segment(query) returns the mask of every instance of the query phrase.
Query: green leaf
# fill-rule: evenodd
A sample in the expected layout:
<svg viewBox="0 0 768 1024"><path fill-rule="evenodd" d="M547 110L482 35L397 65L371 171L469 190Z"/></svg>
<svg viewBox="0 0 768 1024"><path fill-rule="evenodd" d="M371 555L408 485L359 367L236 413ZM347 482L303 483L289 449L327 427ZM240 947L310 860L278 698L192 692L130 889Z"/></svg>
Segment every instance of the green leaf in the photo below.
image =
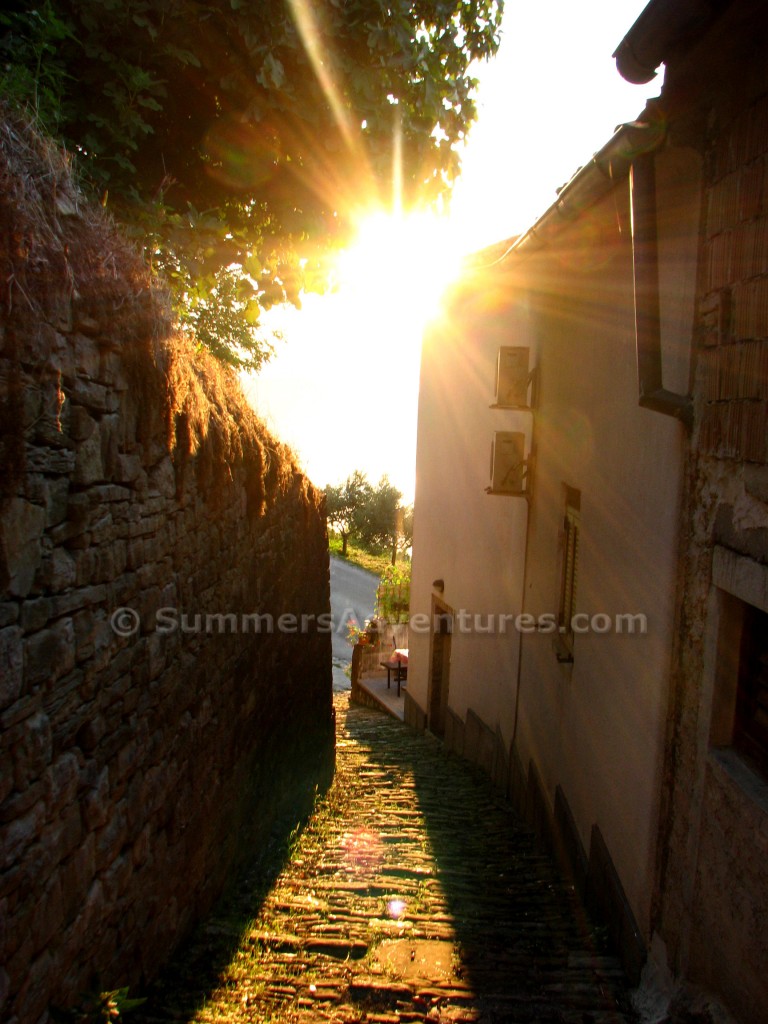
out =
<svg viewBox="0 0 768 1024"><path fill-rule="evenodd" d="M164 47L164 52L169 56L174 58L182 64L199 68L202 66L200 58L192 51L178 47L171 43L166 43Z"/></svg>

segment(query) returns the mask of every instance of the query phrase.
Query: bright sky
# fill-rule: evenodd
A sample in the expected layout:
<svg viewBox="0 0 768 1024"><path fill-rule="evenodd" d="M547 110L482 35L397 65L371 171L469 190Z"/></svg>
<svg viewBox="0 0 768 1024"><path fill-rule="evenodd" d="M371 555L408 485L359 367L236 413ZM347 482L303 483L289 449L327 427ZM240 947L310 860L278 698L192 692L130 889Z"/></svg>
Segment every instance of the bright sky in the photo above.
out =
<svg viewBox="0 0 768 1024"><path fill-rule="evenodd" d="M479 117L471 131L448 222L404 237L389 223L373 224L349 262L339 294L307 297L301 312L291 308L271 311L269 323L278 323L285 337L271 363L242 383L253 404L272 431L294 448L305 471L318 487L342 482L354 469L363 469L374 484L385 472L410 502L414 494L416 422L421 335L427 313L421 294L449 275L458 255L500 241L529 227L555 199L557 189L608 140L617 124L634 119L661 87L660 78L645 86L631 86L620 77L611 55L645 5L645 0L507 0L500 51L493 62L479 67Z"/></svg>

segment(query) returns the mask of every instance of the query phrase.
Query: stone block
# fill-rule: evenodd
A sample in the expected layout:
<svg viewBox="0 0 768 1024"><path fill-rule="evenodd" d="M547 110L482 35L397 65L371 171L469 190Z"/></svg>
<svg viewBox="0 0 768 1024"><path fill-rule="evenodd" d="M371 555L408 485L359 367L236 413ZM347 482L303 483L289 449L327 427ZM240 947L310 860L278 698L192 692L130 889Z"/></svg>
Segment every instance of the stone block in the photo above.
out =
<svg viewBox="0 0 768 1024"><path fill-rule="evenodd" d="M39 800L24 816L11 822L4 830L4 840L0 852L0 870L4 870L10 867L35 840L45 819L46 813L44 800Z"/></svg>
<svg viewBox="0 0 768 1024"><path fill-rule="evenodd" d="M83 528L87 526L90 514L90 503L88 494L84 493L74 493L69 496L67 511L67 520Z"/></svg>
<svg viewBox="0 0 768 1024"><path fill-rule="evenodd" d="M0 520L0 567L4 564L8 579L8 592L12 595L25 598L31 590L37 570L42 562L42 538L45 527L46 515L44 509L21 498L13 497L7 504L2 512Z"/></svg>
<svg viewBox="0 0 768 1024"><path fill-rule="evenodd" d="M176 494L176 476L173 464L169 456L167 456L149 471L148 477L150 493L156 491L165 498L173 499Z"/></svg>
<svg viewBox="0 0 768 1024"><path fill-rule="evenodd" d="M150 827L146 824L141 830L132 848L131 855L134 867L141 867L149 861L151 846Z"/></svg>
<svg viewBox="0 0 768 1024"><path fill-rule="evenodd" d="M8 943L8 923L9 901L6 896L5 898L0 899L0 963L5 962ZM2 1007L3 999L3 992L0 984L0 1008Z"/></svg>
<svg viewBox="0 0 768 1024"><path fill-rule="evenodd" d="M25 642L26 684L32 686L54 681L74 667L76 650L74 627L72 619L62 619L48 629L43 630L28 637Z"/></svg>
<svg viewBox="0 0 768 1024"><path fill-rule="evenodd" d="M99 380L101 365L101 352L93 339L82 334L75 334L71 340L75 356L74 360L77 374L90 380L86 381L78 379L77 383L81 386L92 381Z"/></svg>
<svg viewBox="0 0 768 1024"><path fill-rule="evenodd" d="M111 809L111 815L104 826L96 833L96 865L97 871L102 871L110 865L120 853L128 838L128 829L124 809L119 805Z"/></svg>
<svg viewBox="0 0 768 1024"><path fill-rule="evenodd" d="M97 560L96 563L95 580L100 583L108 583L114 581L118 575L114 549L110 546L99 547L96 553Z"/></svg>
<svg viewBox="0 0 768 1024"><path fill-rule="evenodd" d="M148 638L148 646L147 644L149 678L152 680L158 679L166 667L166 656L167 638L157 633L152 633Z"/></svg>
<svg viewBox="0 0 768 1024"><path fill-rule="evenodd" d="M88 543L88 537L84 533L83 527L78 525L74 522L66 520L51 528L48 532L48 537L51 543L54 547L65 546L75 549L86 547Z"/></svg>
<svg viewBox="0 0 768 1024"><path fill-rule="evenodd" d="M99 425L102 447L102 461L107 479L113 479L116 473L118 458L118 440L120 428L119 417L113 414L102 416Z"/></svg>
<svg viewBox="0 0 768 1024"><path fill-rule="evenodd" d="M68 424L68 432L71 439L76 442L83 442L89 439L92 435L96 426L96 422L87 410L82 406L71 404L70 408Z"/></svg>
<svg viewBox="0 0 768 1024"><path fill-rule="evenodd" d="M47 804L50 800L50 780L40 778L28 785L23 786L20 790L15 791L5 799L0 807L0 823L6 824L23 816L42 799Z"/></svg>
<svg viewBox="0 0 768 1024"><path fill-rule="evenodd" d="M139 455L136 453L118 453L115 464L114 476L115 481L119 483L126 483L130 484L136 482L144 473Z"/></svg>
<svg viewBox="0 0 768 1024"><path fill-rule="evenodd" d="M95 931L104 914L104 905L105 903L103 889L101 882L97 879L90 884L82 913L85 934Z"/></svg>
<svg viewBox="0 0 768 1024"><path fill-rule="evenodd" d="M77 331L84 335L96 338L97 342L99 341L98 336L102 330L101 326L97 320L82 311L75 308L73 312L74 317L73 321L73 325Z"/></svg>
<svg viewBox="0 0 768 1024"><path fill-rule="evenodd" d="M44 409L35 421L34 432L34 437L37 442L55 448L70 448L72 443L64 428L65 415L63 410L56 405L52 408Z"/></svg>
<svg viewBox="0 0 768 1024"><path fill-rule="evenodd" d="M31 931L33 950L43 950L48 946L51 940L62 928L64 924L64 906L62 896L61 881L59 875L54 875L37 904L31 923Z"/></svg>
<svg viewBox="0 0 768 1024"><path fill-rule="evenodd" d="M73 752L69 751L58 757L51 767L50 773L51 783L51 796L54 807L63 807L74 800L79 786L80 776L80 768L78 758Z"/></svg>
<svg viewBox="0 0 768 1024"><path fill-rule="evenodd" d="M13 791L13 777L12 773L7 771L0 774L0 816L2 813L2 806Z"/></svg>
<svg viewBox="0 0 768 1024"><path fill-rule="evenodd" d="M47 363L50 356L57 351L59 341L56 329L48 323L34 317L31 314L25 318L23 336L23 344L20 348L19 358L22 366L37 369L42 364Z"/></svg>
<svg viewBox="0 0 768 1024"><path fill-rule="evenodd" d="M52 758L52 734L50 718L42 712L38 711L23 721L18 727L19 733L14 752L14 772L16 785L19 790L26 788L42 775Z"/></svg>
<svg viewBox="0 0 768 1024"><path fill-rule="evenodd" d="M128 560L127 549L127 542L122 539L116 539L113 543L111 549L113 554L115 574L115 578L122 576L126 569Z"/></svg>
<svg viewBox="0 0 768 1024"><path fill-rule="evenodd" d="M9 602L0 602L0 629L16 624L19 620L20 614L20 605L16 602L11 601Z"/></svg>
<svg viewBox="0 0 768 1024"><path fill-rule="evenodd" d="M110 906L117 904L127 887L133 872L132 856L120 853L102 874L101 878L105 899Z"/></svg>
<svg viewBox="0 0 768 1024"><path fill-rule="evenodd" d="M111 543L115 536L115 528L113 518L109 510L105 514L93 519L89 527L90 542L94 546Z"/></svg>
<svg viewBox="0 0 768 1024"><path fill-rule="evenodd" d="M77 742L81 750L86 754L91 754L97 747L106 732L106 724L102 716L94 713L83 723L77 733Z"/></svg>
<svg viewBox="0 0 768 1024"><path fill-rule="evenodd" d="M95 623L90 609L83 609L73 616L73 620L76 642L76 661L80 663L93 655L94 649Z"/></svg>
<svg viewBox="0 0 768 1024"><path fill-rule="evenodd" d="M107 412L108 406L107 398L108 394L107 388L93 381L78 377L73 383L71 389L71 396L73 401L90 411L100 414Z"/></svg>
<svg viewBox="0 0 768 1024"><path fill-rule="evenodd" d="M97 583L96 577L97 557L97 553L90 549L78 550L75 555L76 571L76 579L75 584L79 587L91 586Z"/></svg>
<svg viewBox="0 0 768 1024"><path fill-rule="evenodd" d="M7 1001L10 989L10 980L8 974L4 968L0 968L0 1010L3 1010Z"/></svg>
<svg viewBox="0 0 768 1024"><path fill-rule="evenodd" d="M745 486L748 494L760 501L768 505L768 466L750 465L744 466L744 476Z"/></svg>
<svg viewBox="0 0 768 1024"><path fill-rule="evenodd" d="M16 626L9 626L0 630L0 710L8 706L20 696L23 682L23 657L22 630Z"/></svg>
<svg viewBox="0 0 768 1024"><path fill-rule="evenodd" d="M84 905L90 885L95 875L95 840L93 834L88 834L84 840L81 846L71 854L61 866L63 908L65 923L69 924L75 917L79 909Z"/></svg>
<svg viewBox="0 0 768 1024"><path fill-rule="evenodd" d="M60 821L56 823L57 833L57 842L55 848L57 852L57 861L66 858L82 844L83 831L81 811L78 804L70 804L62 813Z"/></svg>
<svg viewBox="0 0 768 1024"><path fill-rule="evenodd" d="M103 481L105 477L102 459L101 438L97 424L90 437L79 445L77 450L73 478L74 482L79 485L88 485Z"/></svg>
<svg viewBox="0 0 768 1024"><path fill-rule="evenodd" d="M49 528L57 525L66 519L68 508L69 480L64 477L47 481L46 486L46 526Z"/></svg>
<svg viewBox="0 0 768 1024"><path fill-rule="evenodd" d="M73 742L74 736L84 713L80 696L80 691L83 675L80 670L70 671L65 677L56 681L54 686L45 691L43 709L52 721L54 746L54 751L69 748Z"/></svg>
<svg viewBox="0 0 768 1024"><path fill-rule="evenodd" d="M86 587L81 587L64 594L56 595L49 599L52 618L58 618L87 607L92 607L104 603L107 597L107 588L102 584Z"/></svg>
<svg viewBox="0 0 768 1024"><path fill-rule="evenodd" d="M121 485L104 483L89 488L88 493L88 499L92 508L116 502L126 502L130 500L132 496L131 491L127 488Z"/></svg>
<svg viewBox="0 0 768 1024"><path fill-rule="evenodd" d="M10 730L40 710L40 693L26 693L12 704L0 714L0 731ZM3 736L4 747L10 745L12 741L10 734Z"/></svg>
<svg viewBox="0 0 768 1024"><path fill-rule="evenodd" d="M41 473L51 475L69 475L73 471L75 463L75 451L68 449L55 449L48 447L40 448L30 445L26 445L26 465L29 473Z"/></svg>
<svg viewBox="0 0 768 1024"><path fill-rule="evenodd" d="M104 767L96 780L95 785L84 794L81 801L83 824L89 832L103 827L107 821L110 813L109 786L109 769Z"/></svg>
<svg viewBox="0 0 768 1024"><path fill-rule="evenodd" d="M20 1020L41 1024L48 1016L47 1012L48 996L51 975L52 959L50 953L46 950L41 953L27 969L26 977L15 1003Z"/></svg>
<svg viewBox="0 0 768 1024"><path fill-rule="evenodd" d="M76 564L74 559L64 548L56 548L52 553L47 567L46 580L48 587L52 592L57 593L64 591L74 586L77 576Z"/></svg>

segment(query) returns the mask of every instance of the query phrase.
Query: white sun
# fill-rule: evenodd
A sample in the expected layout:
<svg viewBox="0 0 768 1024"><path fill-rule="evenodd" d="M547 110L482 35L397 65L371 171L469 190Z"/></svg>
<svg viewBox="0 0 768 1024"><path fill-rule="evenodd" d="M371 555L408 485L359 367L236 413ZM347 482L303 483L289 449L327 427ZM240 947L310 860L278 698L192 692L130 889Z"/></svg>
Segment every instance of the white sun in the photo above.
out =
<svg viewBox="0 0 768 1024"><path fill-rule="evenodd" d="M442 295L460 270L461 254L452 237L448 220L431 213L381 213L373 213L362 220L352 245L339 256L338 267L339 295L351 318L363 317L380 339L388 339L393 348L403 344L406 336L418 346L425 325L439 310Z"/></svg>

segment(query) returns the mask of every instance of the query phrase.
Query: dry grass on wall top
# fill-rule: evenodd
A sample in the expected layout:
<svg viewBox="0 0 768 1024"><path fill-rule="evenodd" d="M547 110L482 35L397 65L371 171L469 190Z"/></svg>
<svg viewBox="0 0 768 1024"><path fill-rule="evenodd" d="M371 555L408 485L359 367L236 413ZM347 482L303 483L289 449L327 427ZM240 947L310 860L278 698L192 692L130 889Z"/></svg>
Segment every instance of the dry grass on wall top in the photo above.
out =
<svg viewBox="0 0 768 1024"><path fill-rule="evenodd" d="M5 288L2 302L9 317L18 309L45 315L60 297L66 294L80 323L100 314L108 314L111 336L127 331L133 336L138 325L148 337L168 334L171 320L169 295L153 279L142 257L120 234L104 209L83 197L72 174L72 157L39 132L32 122L0 105L0 250Z"/></svg>
<svg viewBox="0 0 768 1024"><path fill-rule="evenodd" d="M198 485L205 491L231 476L231 466L241 463L246 467L246 487L249 514L261 515L267 503L286 490L301 473L291 449L271 436L246 400L234 371L222 364L183 335L176 335L161 343L166 359L168 446L173 455L180 482L190 461L194 457ZM316 495L310 502L316 505Z"/></svg>
<svg viewBox="0 0 768 1024"><path fill-rule="evenodd" d="M197 483L212 502L237 463L244 466L249 515L261 515L269 502L292 486L300 486L306 507L318 508L320 498L304 478L290 449L271 436L245 399L235 372L195 344L194 339L173 330L169 295L106 212L81 194L72 173L72 158L38 132L32 122L0 105L0 332L0 359L6 359L7 399L0 411L0 458L5 468L3 492L13 494L24 474L24 443L20 365L28 372L59 374L66 395L66 371L61 371L61 338L73 333L94 334L102 346L119 354L135 403L141 408L140 441L164 436L182 489L186 473L193 465Z"/></svg>

